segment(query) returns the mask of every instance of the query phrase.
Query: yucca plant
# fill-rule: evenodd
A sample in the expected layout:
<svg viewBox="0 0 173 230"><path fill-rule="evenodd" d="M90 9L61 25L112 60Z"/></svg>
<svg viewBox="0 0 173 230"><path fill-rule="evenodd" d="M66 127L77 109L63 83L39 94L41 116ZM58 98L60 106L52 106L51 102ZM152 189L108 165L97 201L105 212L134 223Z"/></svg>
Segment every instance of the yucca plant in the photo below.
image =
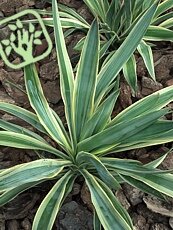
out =
<svg viewBox="0 0 173 230"><path fill-rule="evenodd" d="M106 54L109 59L112 54L116 51L123 42L135 25L145 12L156 0L110 0L83 0L94 17L97 17L99 21L99 31L101 38L102 53L101 51L100 56L101 57ZM160 2L148 28L141 41L134 52L140 54L148 71L149 74L154 81L155 79L154 63L153 61L152 46L155 46L151 42L162 41L173 41L173 12L169 10L173 7L173 0L164 0ZM64 5L59 4L61 11L61 21L64 28L71 28L67 31L67 35L72 32L76 29L82 29L85 33L91 27L86 20L72 9L70 9ZM137 88L136 60L135 53L133 53L127 62L123 66L123 73L126 80L131 87L132 91L135 92ZM52 12L40 11L40 13L45 14L49 14L48 18L44 19L46 25L53 26ZM80 51L83 44L85 37L78 42L75 48Z"/></svg>
<svg viewBox="0 0 173 230"><path fill-rule="evenodd" d="M137 47L147 28L157 7L156 2L144 13L120 47L103 67L98 72L99 54L99 33L97 19L93 22L85 41L75 77L67 52L57 6L56 0L52 0L52 6L57 53L60 72L60 83L62 98L64 103L66 120L68 125L68 130L65 129L59 117L49 106L44 96L35 66L31 65L26 66L24 70L25 83L28 97L35 114L15 105L0 102L0 109L22 119L39 131L35 133L27 129L0 119L0 145L13 147L21 149L32 149L39 152L39 156L45 156L34 161L17 165L7 169L0 170L0 206L4 205L22 192L45 181L53 180L55 184L42 202L34 218L32 230L47 230L52 229L55 219L63 202L71 190L75 179L82 175L91 193L91 198L94 208L94 229L99 230L102 225L105 230L133 230L133 224L128 214L116 198L114 192L121 187L121 183L126 182L162 199L167 195L173 198L173 176L169 171L156 169L163 160L164 156L146 165L134 160L114 158L112 153L169 142L173 141L173 122L163 118L170 110L164 107L173 100L173 87L167 87L135 103L113 118L111 116L119 91L116 79L120 70ZM48 136L62 148L57 149L42 138L41 133ZM44 158L48 152L51 157Z"/></svg>

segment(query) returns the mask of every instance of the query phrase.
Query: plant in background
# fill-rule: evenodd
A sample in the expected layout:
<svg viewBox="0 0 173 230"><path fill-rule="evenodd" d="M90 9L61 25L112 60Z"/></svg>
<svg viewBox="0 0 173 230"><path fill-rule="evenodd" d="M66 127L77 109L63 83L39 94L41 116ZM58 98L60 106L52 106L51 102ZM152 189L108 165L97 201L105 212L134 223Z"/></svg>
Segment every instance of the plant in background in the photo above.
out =
<svg viewBox="0 0 173 230"><path fill-rule="evenodd" d="M106 64L98 72L99 56L99 39L98 22L94 20L84 43L75 78L67 52L57 6L56 0L52 0L52 7L58 60L60 72L60 84L62 97L65 108L65 113L68 126L68 132L64 127L59 117L49 106L44 96L36 69L34 65L25 66L25 84L30 103L35 113L30 112L15 105L0 102L0 109L24 120L30 124L41 133L46 134L51 138L61 147L61 151L47 143L39 134L1 119L0 124L1 129L0 134L0 145L24 149L30 149L43 151L45 156L47 152L52 154L51 158L43 158L27 163L20 164L7 169L0 170L0 205L2 206L27 189L48 180L54 180L55 184L42 202L35 216L32 230L47 230L51 229L61 206L63 202L71 190L75 179L79 176L83 176L90 191L95 214L94 219L94 229L98 230L102 225L105 230L115 229L120 230L133 230L133 224L128 214L115 197L114 192L121 187L121 183L126 182L162 199L167 195L173 198L173 176L169 171L156 169L163 160L164 156L146 165L135 160L121 159L109 157L109 153L119 152L142 147L160 144L173 141L173 122L165 120L163 116L169 113L169 109L163 107L173 100L173 87L167 87L133 104L115 117L110 118L119 93L117 78L118 73L137 47L147 28L157 7L157 3L153 4L140 18L118 50L112 56Z"/></svg>
<svg viewBox="0 0 173 230"><path fill-rule="evenodd" d="M129 34L132 30L136 24L145 12L156 0L111 0L113 1L105 0L83 0L88 7L93 16L98 18L99 22L101 42L101 50L100 57L106 54L108 59L113 55ZM155 80L155 75L152 50L151 48L155 45L151 42L160 41L173 41L173 12L169 11L173 6L172 0L163 0L159 5L153 17L147 30L137 48L138 53L140 54L143 59L150 76ZM61 17L62 26L65 28L70 28L67 33L67 35L72 32L76 29L83 29L84 32L88 30L90 26L85 19L73 10L68 8L64 5L59 4L61 11L60 15ZM126 80L131 87L131 88L134 93L137 89L137 85L136 62L134 52L129 59L123 66L123 73ZM40 13L50 15L44 22L46 25L53 26L53 19L50 17L52 13L50 12L40 11ZM76 46L76 50L80 50L84 42L84 37Z"/></svg>

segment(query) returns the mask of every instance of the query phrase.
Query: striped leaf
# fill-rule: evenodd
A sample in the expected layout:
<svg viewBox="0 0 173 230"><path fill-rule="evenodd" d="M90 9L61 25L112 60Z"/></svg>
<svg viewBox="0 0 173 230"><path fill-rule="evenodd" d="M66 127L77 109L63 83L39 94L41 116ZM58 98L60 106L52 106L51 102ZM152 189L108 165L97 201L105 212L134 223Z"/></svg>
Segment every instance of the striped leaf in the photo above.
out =
<svg viewBox="0 0 173 230"><path fill-rule="evenodd" d="M131 221L127 213L124 208L120 205L118 201L107 186L99 180L97 179L88 172L85 170L83 170L83 174L85 178L87 185L89 188L91 195L91 199L101 223L103 226L105 230L115 229L118 230L124 230L124 229L128 230L132 230L133 228Z"/></svg>
<svg viewBox="0 0 173 230"><path fill-rule="evenodd" d="M130 86L133 91L134 94L137 90L137 80L136 65L136 61L134 56L133 54L125 64L124 63L123 69L123 73L126 80Z"/></svg>
<svg viewBox="0 0 173 230"><path fill-rule="evenodd" d="M162 27L156 26L149 26L146 33L144 37L145 40L150 41L173 41L173 31Z"/></svg>
<svg viewBox="0 0 173 230"><path fill-rule="evenodd" d="M70 161L61 160L45 159L39 159L41 160L37 160L27 163L19 164L8 169L6 169L0 172L0 179L1 177L0 184L0 192L2 192L6 190L12 189L15 187L17 187L25 184L29 184L35 182L43 181L51 179L58 175L63 169L65 167L71 165Z"/></svg>
<svg viewBox="0 0 173 230"><path fill-rule="evenodd" d="M135 115L135 117L152 112L152 111L156 111L162 108L172 101L173 99L173 86L170 86L156 92L134 103L130 106L118 114L108 125L108 127L119 123L126 120L128 118L129 120L134 118Z"/></svg>
<svg viewBox="0 0 173 230"><path fill-rule="evenodd" d="M73 70L70 61L67 51L64 38L60 20L58 10L57 2L56 0L52 0L52 5L53 19L55 31L54 32L55 36L56 48L58 52L57 53L58 62L60 71L60 85L62 98L64 102L66 118L71 136L71 137L74 143L75 141L73 124L72 111L72 102L74 86L74 79Z"/></svg>
<svg viewBox="0 0 173 230"><path fill-rule="evenodd" d="M23 120L31 125L35 128L44 133L46 133L46 131L35 114L25 109L15 105L3 102L0 102L0 110L1 110L17 117Z"/></svg>
<svg viewBox="0 0 173 230"><path fill-rule="evenodd" d="M12 123L8 122L4 120L0 119L0 128L4 129L2 130L10 131L16 133L24 134L32 137L44 142L46 142L42 137L35 133L29 130L18 125L16 125Z"/></svg>
<svg viewBox="0 0 173 230"><path fill-rule="evenodd" d="M71 171L69 171L60 179L58 181L53 187L44 199L36 213L33 224L32 229L32 230L36 230L40 229L45 230L51 230L53 226L55 220L63 201L65 198L70 192L72 188L73 182L74 184L74 179L73 175Z"/></svg>
<svg viewBox="0 0 173 230"><path fill-rule="evenodd" d="M141 181L140 181L129 176L124 175L120 175L123 180L127 183L139 189L145 193L152 195L162 200L164 200L164 198L163 194L159 192L156 190L155 190L146 184Z"/></svg>
<svg viewBox="0 0 173 230"><path fill-rule="evenodd" d="M164 0L166 1L162 1L159 5L155 13L154 18L158 18L157 17L171 8L172 8L173 5L172 0Z"/></svg>
<svg viewBox="0 0 173 230"><path fill-rule="evenodd" d="M93 113L94 107L94 99L96 84L96 80L98 68L99 51L99 47L98 26L97 21L94 21L90 29L85 41L78 66L75 83L74 98L74 109L73 109L75 121L75 126L76 136L77 140L79 140L80 134L86 122Z"/></svg>
<svg viewBox="0 0 173 230"><path fill-rule="evenodd" d="M173 27L173 14L171 15L172 17L166 20L159 24L159 27L163 27L167 29L171 28L170 29Z"/></svg>
<svg viewBox="0 0 173 230"><path fill-rule="evenodd" d="M155 78L154 63L152 51L151 47L145 43L146 42L142 40L138 46L138 48L137 46L138 51L142 57L146 67L150 75L155 82L156 79Z"/></svg>
<svg viewBox="0 0 173 230"><path fill-rule="evenodd" d="M26 190L27 190L32 187L35 186L44 181L40 180L38 183L38 181L29 183L26 183L16 187L11 188L10 190L6 190L4 193L0 194L0 207L4 205L15 198L18 195Z"/></svg>
<svg viewBox="0 0 173 230"><path fill-rule="evenodd" d="M120 188L120 184L118 182L107 169L97 157L89 153L83 152L81 152L77 154L76 160L79 164L79 165L86 162L90 163L94 166L97 171L98 174L102 181L106 184L111 188L116 190Z"/></svg>
<svg viewBox="0 0 173 230"><path fill-rule="evenodd" d="M142 175L137 173L133 174L128 173L124 175L127 175L131 177L144 183L154 189L161 193L162 193L168 196L173 197L173 175L171 174L142 174Z"/></svg>
<svg viewBox="0 0 173 230"><path fill-rule="evenodd" d="M25 149L40 150L46 151L56 155L57 156L64 159L67 159L68 157L60 151L56 149L42 141L38 140L27 135L12 132L4 131L0 131L0 146L7 146L17 148Z"/></svg>
<svg viewBox="0 0 173 230"><path fill-rule="evenodd" d="M37 72L34 65L27 65L24 69L25 73L24 75L25 79L25 83L29 100L32 107L35 111L37 115L40 122L44 127L53 139L69 152L70 151L70 147L69 140L67 134L68 133L64 133L64 129L61 128L62 124L57 122L57 121L52 113L52 111L49 106L43 93L42 87L38 77Z"/></svg>
<svg viewBox="0 0 173 230"><path fill-rule="evenodd" d="M167 109L163 109L165 110L156 111L148 113L148 114L137 117L131 120L127 120L104 130L101 132L82 141L78 144L78 151L84 151L88 152L92 151L94 154L98 154L102 153L107 152L109 148L113 148L118 145L120 145L120 143L133 136L150 126L155 122L161 117L165 115L168 111Z"/></svg>
<svg viewBox="0 0 173 230"><path fill-rule="evenodd" d="M147 29L149 25L157 7L157 3L155 3L148 9L138 21L128 36L117 51L114 54L100 72L98 77L98 81L95 100L97 103L97 100L100 101L104 94L105 90L117 76L120 71L129 58L133 53L137 47L140 41L146 32Z"/></svg>
<svg viewBox="0 0 173 230"><path fill-rule="evenodd" d="M119 95L119 90L118 90L111 94L110 94L96 110L92 117L87 121L82 130L80 138L80 141L97 133L103 130L106 126L109 121L110 118L116 101Z"/></svg>
<svg viewBox="0 0 173 230"><path fill-rule="evenodd" d="M105 12L103 8L103 5L101 4L96 0L84 0L84 2L88 7L95 17L98 17L104 21L105 17ZM103 2L103 0L100 1Z"/></svg>

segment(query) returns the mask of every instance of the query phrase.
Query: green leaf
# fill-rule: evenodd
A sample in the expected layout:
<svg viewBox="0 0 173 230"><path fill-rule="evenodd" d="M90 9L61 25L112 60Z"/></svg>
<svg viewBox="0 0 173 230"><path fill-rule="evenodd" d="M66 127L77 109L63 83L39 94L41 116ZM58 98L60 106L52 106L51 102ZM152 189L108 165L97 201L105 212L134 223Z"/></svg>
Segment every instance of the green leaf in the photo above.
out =
<svg viewBox="0 0 173 230"><path fill-rule="evenodd" d="M14 33L11 33L10 37L10 41L13 42L16 40L16 37Z"/></svg>
<svg viewBox="0 0 173 230"><path fill-rule="evenodd" d="M52 111L49 106L43 93L39 79L36 69L34 65L27 65L24 69L24 73L26 89L27 91L31 106L32 106L36 113L40 122L53 139L69 152L71 148L67 134L61 129L61 124L59 124L52 113Z"/></svg>
<svg viewBox="0 0 173 230"><path fill-rule="evenodd" d="M10 45L10 40L6 39L7 40L2 40L1 43L6 46Z"/></svg>
<svg viewBox="0 0 173 230"><path fill-rule="evenodd" d="M35 45L42 45L42 41L39 39L35 39L34 42Z"/></svg>
<svg viewBox="0 0 173 230"><path fill-rule="evenodd" d="M114 93L110 94L96 110L92 117L87 121L83 128L81 133L80 140L81 141L86 138L91 136L101 131L105 128L108 123L110 118L116 101L119 95L119 90L116 90Z"/></svg>
<svg viewBox="0 0 173 230"><path fill-rule="evenodd" d="M166 0L162 2L161 2L158 7L155 13L154 18L154 19L157 18L157 17L171 8L172 8L172 0Z"/></svg>
<svg viewBox="0 0 173 230"><path fill-rule="evenodd" d="M156 26L149 26L146 33L144 37L145 40L152 41L173 41L173 31L162 27Z"/></svg>
<svg viewBox="0 0 173 230"><path fill-rule="evenodd" d="M9 190L6 191L0 195L0 206L3 206L4 205L13 199L18 195L24 191L34 186L39 184L40 183L44 181L40 180L38 183L38 181L29 183L23 184L17 187L14 187Z"/></svg>
<svg viewBox="0 0 173 230"><path fill-rule="evenodd" d="M41 141L45 142L45 141L42 137L35 133L27 129L15 124L8 122L4 120L0 119L0 128L5 129L3 130L10 131L15 133L19 133L23 134L28 135L37 139Z"/></svg>
<svg viewBox="0 0 173 230"><path fill-rule="evenodd" d="M159 24L159 27L163 27L168 29L173 27L173 14L171 18L166 20Z"/></svg>
<svg viewBox="0 0 173 230"><path fill-rule="evenodd" d="M39 208L35 216L32 228L34 230L42 229L43 230L51 230L52 228L58 212L62 204L62 202L69 193L71 191L73 183L74 183L74 177L71 171L69 171L60 179L58 181L53 187L44 199Z"/></svg>
<svg viewBox="0 0 173 230"><path fill-rule="evenodd" d="M41 36L42 32L43 31L36 31L34 34L34 38L39 38Z"/></svg>
<svg viewBox="0 0 173 230"><path fill-rule="evenodd" d="M18 106L11 104L3 102L0 101L0 110L4 111L5 112L9 113L23 120L31 125L35 128L44 133L46 133L46 131L42 125L40 123L36 115L33 113L23 108L21 108Z"/></svg>
<svg viewBox="0 0 173 230"><path fill-rule="evenodd" d="M80 134L86 122L93 113L94 105L94 99L96 84L96 80L98 68L99 48L98 26L97 21L94 21L90 29L85 41L78 66L75 83L74 98L74 112L75 124L76 136L77 140L79 140Z"/></svg>
<svg viewBox="0 0 173 230"><path fill-rule="evenodd" d="M138 51L142 57L146 67L150 75L155 82L156 79L155 78L154 63L152 51L151 47L145 43L146 42L142 40L140 44L139 44L137 48L138 50Z"/></svg>
<svg viewBox="0 0 173 230"><path fill-rule="evenodd" d="M16 25L10 24L7 26L11 29L9 30L15 31L17 29Z"/></svg>
<svg viewBox="0 0 173 230"><path fill-rule="evenodd" d="M82 171L83 175L89 188L91 195L91 199L93 204L95 208L100 221L104 228L106 230L114 229L119 230L124 230L124 229L128 230L132 230L133 228L131 221L128 215L124 209L119 203L108 187L103 183L102 183L88 172L85 170Z"/></svg>
<svg viewBox="0 0 173 230"><path fill-rule="evenodd" d="M11 46L7 46L5 49L5 52L7 56L9 56L11 52L12 48Z"/></svg>
<svg viewBox="0 0 173 230"><path fill-rule="evenodd" d="M16 26L21 29L23 28L23 23L22 25L21 20L17 19Z"/></svg>
<svg viewBox="0 0 173 230"><path fill-rule="evenodd" d="M55 38L57 53L58 60L60 71L61 93L62 97L65 107L65 112L66 118L70 133L72 141L74 146L75 144L74 125L72 115L73 106L72 104L74 85L74 79L73 70L70 61L67 51L64 38L62 29L59 16L57 3L56 0L52 0L52 8L54 24L54 28Z"/></svg>
<svg viewBox="0 0 173 230"><path fill-rule="evenodd" d="M111 46L114 41L116 37L116 35L112 37L112 38L105 42L105 43L100 50L100 55L99 53L100 59L105 55L105 54L108 50L110 46Z"/></svg>
<svg viewBox="0 0 173 230"><path fill-rule="evenodd" d="M116 190L120 188L120 184L118 182L107 169L98 158L89 153L83 152L79 152L81 153L78 153L76 160L77 161L79 165L86 162L91 162L97 171L97 172L99 176L105 184L106 184L111 188Z"/></svg>
<svg viewBox="0 0 173 230"><path fill-rule="evenodd" d="M60 151L47 144L44 142L38 140L27 135L17 133L6 131L0 131L0 146L5 146L24 149L42 150L49 152L64 159L67 159L68 157Z"/></svg>
<svg viewBox="0 0 173 230"><path fill-rule="evenodd" d="M145 147L154 145L161 144L165 143L172 142L173 138L173 123L169 121L159 121L155 122L150 126L145 129L138 134L128 138L124 141L123 141L113 149L113 150L118 152L132 149Z"/></svg>
<svg viewBox="0 0 173 230"><path fill-rule="evenodd" d="M163 200L164 198L163 194L159 192L156 190L155 190L141 181L140 181L129 176L121 175L120 175L123 180L127 183L139 189L145 193L152 195L158 198Z"/></svg>
<svg viewBox="0 0 173 230"><path fill-rule="evenodd" d="M142 174L142 175L137 173L133 174L130 174L129 172L129 176L144 183L149 186L155 190L156 190L168 196L173 197L173 175L171 174Z"/></svg>
<svg viewBox="0 0 173 230"><path fill-rule="evenodd" d="M114 54L107 63L101 70L98 77L98 82L96 90L96 95L95 100L97 105L97 101L100 101L103 96L105 92L105 90L117 76L120 71L129 58L135 50L137 47L140 41L144 35L149 25L157 7L157 3L154 3L143 15L135 25L130 33L120 47Z"/></svg>
<svg viewBox="0 0 173 230"><path fill-rule="evenodd" d="M94 219L93 220L94 230L101 230L101 224L97 214L95 210L94 212Z"/></svg>
<svg viewBox="0 0 173 230"><path fill-rule="evenodd" d="M156 92L134 103L130 106L118 114L108 125L108 127L126 120L127 116L129 118L127 119L132 119L135 117L152 112L152 111L156 111L162 108L172 101L173 101L173 86L170 86Z"/></svg>
<svg viewBox="0 0 173 230"><path fill-rule="evenodd" d="M145 115L142 115L133 119L125 121L106 129L101 132L82 141L78 144L78 151L84 151L88 152L92 151L94 154L98 154L103 153L109 151L107 150L112 148L112 149L116 146L120 144L120 143L133 136L145 129L151 125L155 122L161 117L165 115L168 111L169 110L165 109L163 110L151 112Z"/></svg>
<svg viewBox="0 0 173 230"><path fill-rule="evenodd" d="M79 14L74 10L71 8L65 5L58 3L58 8L63 12L58 12L61 14L65 12L67 14L67 18L73 17L74 18L87 25L88 25L89 28L89 25L85 19Z"/></svg>
<svg viewBox="0 0 173 230"><path fill-rule="evenodd" d="M62 172L63 168L71 164L71 163L72 162L63 160L43 159L39 159L41 160L37 160L27 163L19 164L8 169L2 170L0 173L1 180L0 183L0 192L2 192L22 185L25 184L42 181L49 180L55 177L61 172Z"/></svg>
<svg viewBox="0 0 173 230"><path fill-rule="evenodd" d="M95 17L99 17L102 21L105 21L105 17L106 17L104 10L102 7L102 5L96 0L84 0L84 2L88 7L91 11Z"/></svg>
<svg viewBox="0 0 173 230"><path fill-rule="evenodd" d="M125 64L124 63L123 70L124 76L126 80L130 86L134 94L137 90L137 81L136 66L136 61L134 56L133 54Z"/></svg>
<svg viewBox="0 0 173 230"><path fill-rule="evenodd" d="M35 29L35 27L30 21L29 26L29 31L30 33L34 33Z"/></svg>

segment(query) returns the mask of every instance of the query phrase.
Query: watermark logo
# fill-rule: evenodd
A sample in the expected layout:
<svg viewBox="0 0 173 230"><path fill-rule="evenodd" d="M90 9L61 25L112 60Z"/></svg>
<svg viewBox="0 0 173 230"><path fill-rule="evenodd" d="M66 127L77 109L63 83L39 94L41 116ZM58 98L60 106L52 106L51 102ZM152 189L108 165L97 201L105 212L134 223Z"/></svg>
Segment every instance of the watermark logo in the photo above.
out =
<svg viewBox="0 0 173 230"><path fill-rule="evenodd" d="M7 18L0 21L0 27L6 26L8 31L7 35L4 39L0 41L0 55L4 61L6 65L14 69L21 68L29 64L34 63L43 59L49 55L52 49L52 43L48 33L44 24L40 16L36 11L32 10L26 10ZM42 45L43 38L46 43L46 49L41 55L37 55L35 51L37 47ZM19 63L14 63L14 57L19 57ZM28 16L33 20L25 20Z"/></svg>

